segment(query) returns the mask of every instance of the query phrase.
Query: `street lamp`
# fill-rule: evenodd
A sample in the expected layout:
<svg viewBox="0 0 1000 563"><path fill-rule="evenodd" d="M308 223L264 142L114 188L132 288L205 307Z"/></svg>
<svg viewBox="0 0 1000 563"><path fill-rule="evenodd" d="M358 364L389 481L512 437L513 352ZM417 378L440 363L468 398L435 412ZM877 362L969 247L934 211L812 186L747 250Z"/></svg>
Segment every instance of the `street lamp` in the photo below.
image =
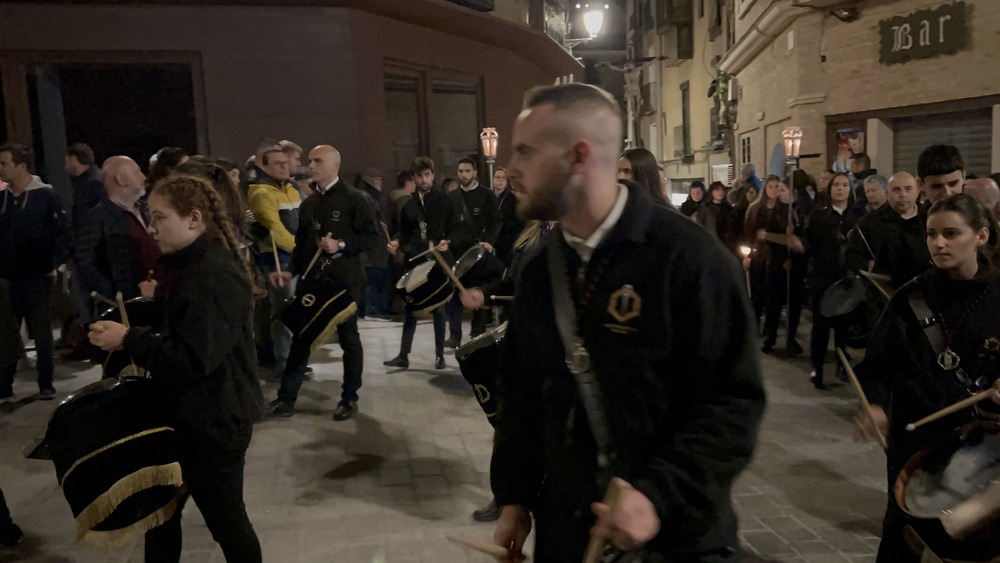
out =
<svg viewBox="0 0 1000 563"><path fill-rule="evenodd" d="M588 10L584 14L584 25L591 38L593 38L600 34L603 27L605 14L604 9L596 8Z"/></svg>
<svg viewBox="0 0 1000 563"><path fill-rule="evenodd" d="M803 136L803 132L801 128L793 126L784 129L782 133L786 158L786 166L788 170L788 182L787 186L789 192L787 232L789 236L793 235L794 228L793 223L793 207L798 195L795 190L794 181L794 172L799 168L800 153ZM787 302L791 307L792 289L791 268L787 274Z"/></svg>
<svg viewBox="0 0 1000 563"><path fill-rule="evenodd" d="M784 129L782 134L784 141L786 158L790 160L795 160L797 165L800 154L801 146L803 135L801 128L797 127L789 127Z"/></svg>
<svg viewBox="0 0 1000 563"><path fill-rule="evenodd" d="M499 136L495 128L491 127L487 127L482 130L480 137L483 153L489 168L489 183L491 190L493 187L493 168L496 161L498 141Z"/></svg>

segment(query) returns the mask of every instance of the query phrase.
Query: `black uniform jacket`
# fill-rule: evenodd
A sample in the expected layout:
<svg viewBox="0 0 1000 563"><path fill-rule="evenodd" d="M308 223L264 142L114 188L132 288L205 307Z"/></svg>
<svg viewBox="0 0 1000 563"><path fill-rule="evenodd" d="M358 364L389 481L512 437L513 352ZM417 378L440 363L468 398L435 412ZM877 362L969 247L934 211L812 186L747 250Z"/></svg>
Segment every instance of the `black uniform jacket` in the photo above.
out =
<svg viewBox="0 0 1000 563"><path fill-rule="evenodd" d="M919 213L916 217L904 220L890 205L886 204L862 218L855 229L849 234L845 260L848 268L854 271L867 270L869 261L874 260L873 272L890 276L894 287L899 288L907 282L930 268L930 256L926 244L926 216Z"/></svg>
<svg viewBox="0 0 1000 563"><path fill-rule="evenodd" d="M233 253L219 242L203 236L185 248L159 258L166 275L157 288L156 298L163 308L162 325L158 327L132 327L124 339L124 349L139 366L148 369L154 382L161 387L164 404L176 416L178 429L185 440L205 447L241 450L248 446L254 421L260 417L263 399L257 376L256 352L253 337L253 299L250 282Z"/></svg>
<svg viewBox="0 0 1000 563"><path fill-rule="evenodd" d="M403 206L400 215L399 231L395 237L400 241L400 247L407 258L426 251L429 243L437 244L442 240L451 240L452 234L456 227L457 215L453 200L433 188L421 201L418 191ZM406 267L414 265L407 262Z"/></svg>
<svg viewBox="0 0 1000 563"><path fill-rule="evenodd" d="M500 226L500 230L494 245L497 257L509 267L513 259L514 245L525 224L517 215L518 200L512 190L508 188L497 198Z"/></svg>
<svg viewBox="0 0 1000 563"><path fill-rule="evenodd" d="M345 247L336 258L324 253L313 268L319 268L323 276L342 284L349 288L353 298L358 301L366 283L366 277L360 254L370 251L380 240L373 210L367 198L363 193L340 180L324 193L314 192L301 205L299 211L299 227L296 233L296 242L291 269L293 274L300 275L304 273L315 255L321 238L330 233L334 239L345 242Z"/></svg>
<svg viewBox="0 0 1000 563"><path fill-rule="evenodd" d="M809 260L808 271L806 277L809 287L821 291L848 275L844 260L847 234L861 216L861 210L855 206L848 206L842 215L831 207L820 208L811 213L804 232L803 240Z"/></svg>
<svg viewBox="0 0 1000 563"><path fill-rule="evenodd" d="M630 190L623 215L592 255L583 294L590 296L580 310L578 324L601 388L610 435L618 458L613 471L651 499L661 521L661 532L646 548L661 554L703 553L738 546L736 519L729 500L733 479L749 463L765 401L753 322L742 274L733 256L699 226L678 213L653 204L635 188ZM555 322L547 255L552 245L562 245L570 271L576 273L579 259L556 228L525 255L512 306L499 391L500 408L491 468L492 487L498 503L531 506L537 522L536 558L547 561L580 561L593 520L589 504L602 498L606 483L597 484L595 447ZM631 285L631 299L620 296Z"/></svg>
<svg viewBox="0 0 1000 563"><path fill-rule="evenodd" d="M455 227L452 232L451 251L457 257L480 242L484 242L495 245L501 226L497 199L491 190L481 185L469 191L459 188L446 195L452 200L457 218Z"/></svg>

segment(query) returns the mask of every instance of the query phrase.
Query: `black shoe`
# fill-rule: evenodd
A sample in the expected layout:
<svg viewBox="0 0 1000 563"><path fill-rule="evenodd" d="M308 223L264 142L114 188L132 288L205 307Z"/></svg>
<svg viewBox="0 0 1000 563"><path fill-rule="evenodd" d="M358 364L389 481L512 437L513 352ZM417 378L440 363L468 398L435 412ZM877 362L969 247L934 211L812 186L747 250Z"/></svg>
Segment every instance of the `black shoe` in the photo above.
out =
<svg viewBox="0 0 1000 563"><path fill-rule="evenodd" d="M821 390L828 390L827 386L823 383L822 378L822 371L815 370L810 373L810 381L816 389Z"/></svg>
<svg viewBox="0 0 1000 563"><path fill-rule="evenodd" d="M8 548L14 548L23 540L23 532L17 525L12 523L11 525L1 530L0 531L0 546Z"/></svg>
<svg viewBox="0 0 1000 563"><path fill-rule="evenodd" d="M305 376L309 377L313 376L315 372L314 371L312 367L307 366L304 373Z"/></svg>
<svg viewBox="0 0 1000 563"><path fill-rule="evenodd" d="M451 337L444 342L444 347L454 348L458 348L461 343L461 337Z"/></svg>
<svg viewBox="0 0 1000 563"><path fill-rule="evenodd" d="M803 348L799 345L797 341L793 339L788 341L786 345L786 351L787 355L791 357L795 357L800 356L804 352Z"/></svg>
<svg viewBox="0 0 1000 563"><path fill-rule="evenodd" d="M762 345L761 351L766 354L772 354L774 346L774 341L769 339Z"/></svg>
<svg viewBox="0 0 1000 563"><path fill-rule="evenodd" d="M50 387L45 389L40 390L39 395L39 400L53 400L55 397L55 389Z"/></svg>
<svg viewBox="0 0 1000 563"><path fill-rule="evenodd" d="M333 415L333 420L338 421L344 421L349 419L357 412L356 401L346 401L342 400L338 405Z"/></svg>
<svg viewBox="0 0 1000 563"><path fill-rule="evenodd" d="M439 369L437 370L444 369L446 366L445 361L443 356L438 356L435 362L435 369Z"/></svg>
<svg viewBox="0 0 1000 563"><path fill-rule="evenodd" d="M395 358L383 362L384 366L392 367L407 368L409 367L408 356L405 354L401 354Z"/></svg>
<svg viewBox="0 0 1000 563"><path fill-rule="evenodd" d="M496 504L495 500L491 500L489 504L478 509L473 512L473 520L477 522L493 522L498 520L501 514L501 507Z"/></svg>
<svg viewBox="0 0 1000 563"><path fill-rule="evenodd" d="M279 399L276 399L267 406L268 409L272 409L273 416L280 418L288 418L294 415L294 409L293 405Z"/></svg>

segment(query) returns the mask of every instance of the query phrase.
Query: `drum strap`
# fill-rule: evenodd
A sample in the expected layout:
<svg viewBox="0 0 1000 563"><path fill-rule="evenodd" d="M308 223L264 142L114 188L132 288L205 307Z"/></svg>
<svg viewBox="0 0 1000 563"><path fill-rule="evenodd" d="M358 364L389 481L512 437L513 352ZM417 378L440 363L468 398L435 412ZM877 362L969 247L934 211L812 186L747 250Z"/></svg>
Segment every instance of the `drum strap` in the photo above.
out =
<svg viewBox="0 0 1000 563"><path fill-rule="evenodd" d="M555 319L564 347L566 364L576 381L580 398L586 412L587 418L597 449L597 459L599 475L602 485L610 480L610 467L614 456L598 381L592 367L589 355L582 338L578 335L575 308L573 304L567 276L566 262L561 241L554 240L548 246L548 265L552 284Z"/></svg>
<svg viewBox="0 0 1000 563"><path fill-rule="evenodd" d="M918 324L923 330L929 344L936 357L945 351L946 347L944 335L937 319L922 293L918 291L914 291L908 297L908 302L912 310L916 317Z"/></svg>
<svg viewBox="0 0 1000 563"><path fill-rule="evenodd" d="M457 197L461 203L463 213L461 213L461 221L468 224L475 230L475 224L472 219L473 217L468 208L463 193L459 193L461 188L454 193L457 193ZM480 230L480 232L476 233L476 242L477 244L482 241L484 230Z"/></svg>

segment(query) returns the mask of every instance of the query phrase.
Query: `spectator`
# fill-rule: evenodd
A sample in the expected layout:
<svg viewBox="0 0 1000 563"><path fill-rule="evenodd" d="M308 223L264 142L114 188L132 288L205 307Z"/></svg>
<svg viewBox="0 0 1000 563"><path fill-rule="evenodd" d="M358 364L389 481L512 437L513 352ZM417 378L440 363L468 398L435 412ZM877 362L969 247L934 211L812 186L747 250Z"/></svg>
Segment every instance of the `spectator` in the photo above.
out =
<svg viewBox="0 0 1000 563"><path fill-rule="evenodd" d="M81 143L76 143L69 146L65 158L65 168L71 179L72 197L71 219L74 233L78 232L80 224L85 214L102 200L105 195L101 170L96 165L93 151L88 145Z"/></svg>
<svg viewBox="0 0 1000 563"><path fill-rule="evenodd" d="M885 177L876 174L867 177L863 182L864 193L867 202L862 209L865 214L876 210L886 203L887 199L887 190L888 182Z"/></svg>
<svg viewBox="0 0 1000 563"><path fill-rule="evenodd" d="M966 174L964 162L958 149L950 145L937 144L929 147L922 152L918 160L918 171L919 187L926 195L927 201L923 213L931 205L948 197L962 192Z"/></svg>
<svg viewBox="0 0 1000 563"><path fill-rule="evenodd" d="M705 184L699 180L694 180L689 187L689 195L686 201L682 203L680 210L683 215L690 218L698 211L700 203L703 201L705 193Z"/></svg>
<svg viewBox="0 0 1000 563"><path fill-rule="evenodd" d="M754 186L759 191L763 187L763 183L760 178L757 177L756 172L756 167L752 164L746 164L742 169L740 179L745 184Z"/></svg>
<svg viewBox="0 0 1000 563"><path fill-rule="evenodd" d="M453 178L445 178L442 183L441 186L442 191L446 194L450 193L454 191L459 188L460 184L458 180Z"/></svg>
<svg viewBox="0 0 1000 563"><path fill-rule="evenodd" d="M656 204L672 207L663 190L662 180L655 156L649 151L643 148L634 148L625 151L618 162L618 179L630 181L635 183L643 188L643 192Z"/></svg>
<svg viewBox="0 0 1000 563"><path fill-rule="evenodd" d="M854 196L858 203L863 206L868 205L864 195L863 186L863 181L868 177L877 174L877 170L871 168L871 159L866 153L856 153L851 158L851 166L850 170L854 178L855 184L853 187L854 191Z"/></svg>
<svg viewBox="0 0 1000 563"><path fill-rule="evenodd" d="M147 183L147 194L157 182L158 182L169 175L173 168L188 161L189 156L184 149L177 147L166 147L159 150L155 157L155 163L151 164L150 170Z"/></svg>
<svg viewBox="0 0 1000 563"><path fill-rule="evenodd" d="M964 192L970 195L982 204L991 214L995 220L1000 220L1000 188L995 180L989 177L979 179L967 180L964 187Z"/></svg>
<svg viewBox="0 0 1000 563"><path fill-rule="evenodd" d="M389 304L391 299L389 262L391 258L386 246L392 241L386 236L392 213L388 197L383 195L383 173L375 167L368 167L358 179L357 188L366 194L374 213L380 242L366 253L367 261L365 268L367 279L367 286L365 291L363 307L359 307L359 313L366 317L378 320L388 320L390 316Z"/></svg>
<svg viewBox="0 0 1000 563"><path fill-rule="evenodd" d="M722 182L716 181L709 186L709 197L701 206L697 216L697 222L732 252L736 252L739 225L735 219L735 211L726 196L726 187Z"/></svg>

